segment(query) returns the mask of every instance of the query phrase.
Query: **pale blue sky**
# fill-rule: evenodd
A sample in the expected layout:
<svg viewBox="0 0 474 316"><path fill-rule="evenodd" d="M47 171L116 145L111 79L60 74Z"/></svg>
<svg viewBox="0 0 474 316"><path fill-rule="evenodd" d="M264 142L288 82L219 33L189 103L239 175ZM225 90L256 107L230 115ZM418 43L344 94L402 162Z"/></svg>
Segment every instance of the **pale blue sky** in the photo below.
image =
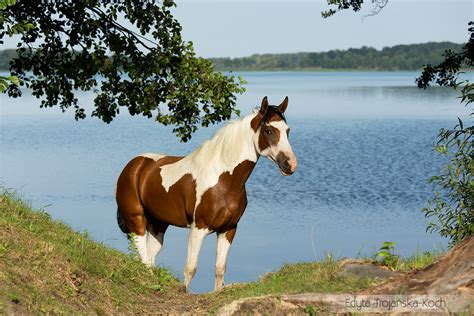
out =
<svg viewBox="0 0 474 316"><path fill-rule="evenodd" d="M371 1L367 0L363 12L357 13L350 11L341 12L328 19L321 18L321 11L329 9L326 0L211 0L176 0L177 6L171 10L182 26L184 39L193 41L197 55L205 57L237 57L246 56L256 53L317 52L337 49L358 48L365 45L379 49L386 46L433 41L450 41L460 43L466 42L468 37L467 24L469 20L474 20L474 0L390 0L385 8L378 15L360 19L373 8ZM15 48L16 39L6 39L3 48Z"/></svg>
<svg viewBox="0 0 474 316"><path fill-rule="evenodd" d="M310 51L325 51L333 49L346 49L352 47L371 46L379 49L385 46L433 41L441 41L466 42L468 38L467 22L474 19L474 0L390 0L387 6L377 15L361 20L364 13L342 12L328 19L322 19L320 12L328 8L326 0L268 1L252 1L248 0L232 1L176 0L177 8L173 9L174 14L183 27L184 39L193 41L196 52L203 57L230 57L245 56L253 54ZM371 1L366 0L365 13L372 6Z"/></svg>

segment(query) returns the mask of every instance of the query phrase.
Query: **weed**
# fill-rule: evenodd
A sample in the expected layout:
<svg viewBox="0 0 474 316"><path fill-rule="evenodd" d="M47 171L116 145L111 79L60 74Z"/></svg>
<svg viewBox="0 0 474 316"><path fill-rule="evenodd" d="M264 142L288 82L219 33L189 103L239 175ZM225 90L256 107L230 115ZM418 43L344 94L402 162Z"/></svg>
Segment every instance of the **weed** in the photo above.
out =
<svg viewBox="0 0 474 316"><path fill-rule="evenodd" d="M17 293L12 293L10 297L10 301L16 304L19 304L20 302L20 301L19 297Z"/></svg>
<svg viewBox="0 0 474 316"><path fill-rule="evenodd" d="M376 259L389 268L393 270L396 270L399 260L399 255L395 255L395 242L390 242L386 241L388 242L384 242L382 246L376 254Z"/></svg>

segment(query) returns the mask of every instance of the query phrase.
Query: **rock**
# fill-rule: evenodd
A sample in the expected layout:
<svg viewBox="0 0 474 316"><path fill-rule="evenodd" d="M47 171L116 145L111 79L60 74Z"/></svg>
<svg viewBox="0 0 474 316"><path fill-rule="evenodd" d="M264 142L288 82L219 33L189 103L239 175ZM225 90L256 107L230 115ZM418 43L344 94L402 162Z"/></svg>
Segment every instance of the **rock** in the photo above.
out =
<svg viewBox="0 0 474 316"><path fill-rule="evenodd" d="M389 270L384 267L375 265L371 263L359 262L348 262L341 265L341 273L347 276L347 274L359 277L365 277L374 278L385 279L399 275L400 273L393 271Z"/></svg>
<svg viewBox="0 0 474 316"><path fill-rule="evenodd" d="M302 312L300 306L287 302L283 300L277 296L270 295L268 296L264 296L252 298L246 298L238 300L224 306L218 311L217 315L244 315L248 314L255 315L280 314L297 313L298 311Z"/></svg>

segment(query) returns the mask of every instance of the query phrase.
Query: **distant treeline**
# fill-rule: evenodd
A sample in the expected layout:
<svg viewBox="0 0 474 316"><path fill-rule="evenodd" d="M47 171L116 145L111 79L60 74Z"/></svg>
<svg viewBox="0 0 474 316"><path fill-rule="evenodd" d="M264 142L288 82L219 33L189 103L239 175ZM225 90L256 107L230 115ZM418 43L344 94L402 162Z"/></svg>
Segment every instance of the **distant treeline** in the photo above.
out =
<svg viewBox="0 0 474 316"><path fill-rule="evenodd" d="M236 58L211 58L217 70L252 71L293 70L335 70L339 69L358 70L417 70L428 64L434 65L440 63L443 59L442 55L447 49L458 51L465 45L448 42L431 42L422 44L399 45L391 47L386 47L381 50L369 47L364 47L356 49L340 50L334 50L319 53L303 52L298 53L253 55L248 57Z"/></svg>
<svg viewBox="0 0 474 316"><path fill-rule="evenodd" d="M340 50L334 50L319 53L303 52L298 53L253 55L248 57L236 58L209 58L214 63L216 70L223 71L262 71L285 70L336 70L340 69L355 70L418 70L424 65L430 64L434 65L440 63L443 59L442 54L447 50L459 51L464 44L458 44L449 42L429 43L419 44L399 45L391 47L386 47L381 50L369 47L364 47L356 49ZM4 71L9 69L9 62L17 55L15 49L8 49L4 50L0 50L0 70Z"/></svg>
<svg viewBox="0 0 474 316"><path fill-rule="evenodd" d="M9 62L14 58L17 56L16 49L6 49L4 50L0 50L0 71L8 71L9 69Z"/></svg>

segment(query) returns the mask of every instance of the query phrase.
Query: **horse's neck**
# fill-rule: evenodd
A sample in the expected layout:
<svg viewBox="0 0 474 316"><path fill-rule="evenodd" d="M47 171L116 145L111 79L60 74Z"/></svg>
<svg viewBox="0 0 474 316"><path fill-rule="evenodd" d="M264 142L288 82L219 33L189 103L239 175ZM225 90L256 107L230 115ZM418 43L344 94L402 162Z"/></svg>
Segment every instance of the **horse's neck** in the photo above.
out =
<svg viewBox="0 0 474 316"><path fill-rule="evenodd" d="M209 172L216 171L220 173L227 171L231 172L235 168L242 162L246 160L256 162L259 156L255 147L254 140L254 134L250 127L250 115L238 121L235 121L226 126L221 130L216 133L212 139L205 142L197 149L186 158L192 160L197 168L204 172Z"/></svg>
<svg viewBox="0 0 474 316"><path fill-rule="evenodd" d="M200 148L186 157L185 161L191 161L194 168L193 174L197 176L198 186L201 182L203 187L213 186L217 182L223 182L230 188L236 188L244 185L252 171L259 157L253 141L254 136L253 132L250 128L250 117L246 117L241 120L231 123L232 125L223 128L228 128L219 132L210 140L205 142Z"/></svg>

